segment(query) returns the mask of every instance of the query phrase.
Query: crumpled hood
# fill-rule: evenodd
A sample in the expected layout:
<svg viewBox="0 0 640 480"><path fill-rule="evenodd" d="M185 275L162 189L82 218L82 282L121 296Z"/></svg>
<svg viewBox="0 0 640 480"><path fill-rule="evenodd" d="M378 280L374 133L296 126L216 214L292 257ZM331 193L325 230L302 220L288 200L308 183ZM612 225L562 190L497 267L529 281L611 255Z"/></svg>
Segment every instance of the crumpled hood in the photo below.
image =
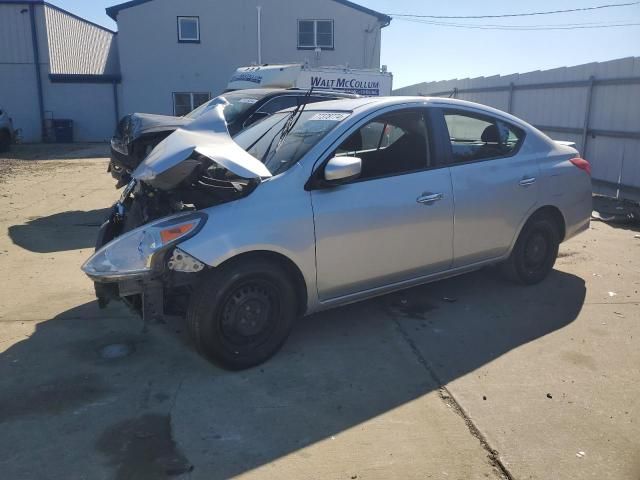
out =
<svg viewBox="0 0 640 480"><path fill-rule="evenodd" d="M174 130L193 121L190 118L151 114L141 113L130 114L129 131L125 132L131 141L135 140L144 134Z"/></svg>
<svg viewBox="0 0 640 480"><path fill-rule="evenodd" d="M211 102L210 107L198 118L189 122L178 129L159 144L136 169L133 174L133 178L151 184L160 175L188 160L195 152L208 158L238 176L248 179L259 179L268 178L272 175L263 163L248 153L244 149L234 142L229 133L224 115L224 107L229 104L224 98L220 97ZM162 182L165 189L178 184L191 172L192 168L184 168L182 173L174 177L168 185L167 181Z"/></svg>

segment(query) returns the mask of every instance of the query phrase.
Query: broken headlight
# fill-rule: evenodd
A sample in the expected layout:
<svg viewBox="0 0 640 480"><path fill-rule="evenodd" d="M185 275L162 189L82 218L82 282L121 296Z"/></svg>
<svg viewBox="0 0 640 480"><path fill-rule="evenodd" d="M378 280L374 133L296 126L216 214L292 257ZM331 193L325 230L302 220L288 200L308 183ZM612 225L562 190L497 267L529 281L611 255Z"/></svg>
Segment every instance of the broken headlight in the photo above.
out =
<svg viewBox="0 0 640 480"><path fill-rule="evenodd" d="M148 224L126 233L115 239L96 252L81 268L91 278L98 281L116 281L121 278L139 277L150 273L153 269L153 260L155 255L193 236L202 228L207 218L206 214L199 212L194 212L166 218Z"/></svg>

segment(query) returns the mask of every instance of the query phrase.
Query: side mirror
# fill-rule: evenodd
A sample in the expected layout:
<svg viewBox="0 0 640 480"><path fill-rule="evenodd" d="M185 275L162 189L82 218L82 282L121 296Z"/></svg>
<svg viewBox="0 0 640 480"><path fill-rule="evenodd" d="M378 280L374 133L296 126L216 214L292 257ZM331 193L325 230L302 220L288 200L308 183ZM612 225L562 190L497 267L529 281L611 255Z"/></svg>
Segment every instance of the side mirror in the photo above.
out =
<svg viewBox="0 0 640 480"><path fill-rule="evenodd" d="M359 157L342 156L332 158L326 165L324 171L324 179L328 182L336 183L353 179L359 177L362 171L362 161Z"/></svg>

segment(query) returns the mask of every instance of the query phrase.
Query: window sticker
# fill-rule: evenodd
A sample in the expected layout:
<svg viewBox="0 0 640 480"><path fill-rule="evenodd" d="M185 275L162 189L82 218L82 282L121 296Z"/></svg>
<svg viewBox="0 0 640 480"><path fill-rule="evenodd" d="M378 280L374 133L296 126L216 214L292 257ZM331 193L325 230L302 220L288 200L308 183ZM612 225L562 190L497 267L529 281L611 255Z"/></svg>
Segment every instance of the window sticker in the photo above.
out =
<svg viewBox="0 0 640 480"><path fill-rule="evenodd" d="M239 98L239 103L248 104L254 104L258 102L258 100L253 98L241 98L240 100Z"/></svg>
<svg viewBox="0 0 640 480"><path fill-rule="evenodd" d="M347 118L350 115L347 113L323 112L325 113L320 113L316 114L310 118L310 121L341 121Z"/></svg>

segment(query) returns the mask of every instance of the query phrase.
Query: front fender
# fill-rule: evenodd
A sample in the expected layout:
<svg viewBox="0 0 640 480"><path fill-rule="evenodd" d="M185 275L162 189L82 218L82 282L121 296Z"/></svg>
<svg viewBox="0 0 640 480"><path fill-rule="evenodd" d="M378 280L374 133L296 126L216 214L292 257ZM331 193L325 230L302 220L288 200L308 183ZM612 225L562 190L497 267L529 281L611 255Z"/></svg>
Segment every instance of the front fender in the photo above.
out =
<svg viewBox="0 0 640 480"><path fill-rule="evenodd" d="M259 251L273 252L289 259L298 267L307 285L309 301L316 298L315 236L310 194L302 186L298 181L296 171L291 175L285 174L273 180L262 183L248 197L206 209L208 221L197 235L180 244L182 250L210 267L216 267L233 258L243 254Z"/></svg>

